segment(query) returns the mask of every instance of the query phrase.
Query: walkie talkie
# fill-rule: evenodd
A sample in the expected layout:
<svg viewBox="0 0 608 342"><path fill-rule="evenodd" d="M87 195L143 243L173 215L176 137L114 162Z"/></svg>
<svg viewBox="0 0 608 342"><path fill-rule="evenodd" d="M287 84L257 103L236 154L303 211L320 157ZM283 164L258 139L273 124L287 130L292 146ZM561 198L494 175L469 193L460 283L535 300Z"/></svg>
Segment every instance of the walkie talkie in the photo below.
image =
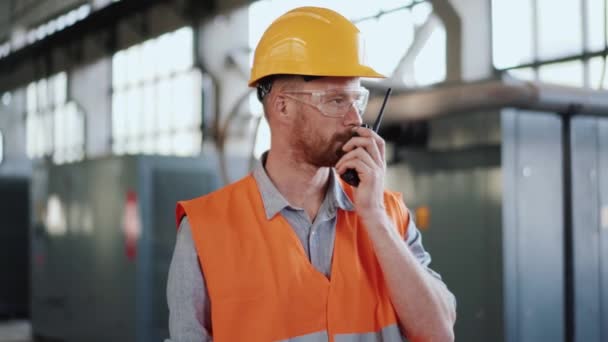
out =
<svg viewBox="0 0 608 342"><path fill-rule="evenodd" d="M360 180L357 173L355 169L348 169L340 176L344 181L350 185L356 187L360 184ZM373 125L372 130L377 133L382 120L385 107L388 99L392 91L392 88L388 88L386 93L378 115ZM361 127L369 128L366 124L362 124ZM353 135L353 137L358 136L356 132Z"/></svg>

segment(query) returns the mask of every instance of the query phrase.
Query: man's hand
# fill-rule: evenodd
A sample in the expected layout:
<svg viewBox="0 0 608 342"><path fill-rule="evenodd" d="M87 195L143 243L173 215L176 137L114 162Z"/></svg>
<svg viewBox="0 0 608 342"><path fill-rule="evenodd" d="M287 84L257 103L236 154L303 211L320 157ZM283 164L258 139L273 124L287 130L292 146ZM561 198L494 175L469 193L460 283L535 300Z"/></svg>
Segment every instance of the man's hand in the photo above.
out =
<svg viewBox="0 0 608 342"><path fill-rule="evenodd" d="M354 203L358 214L364 221L371 220L376 221L386 214L384 206L384 181L386 168L385 155L385 144L383 139L376 133L370 129L362 127L356 127L352 130L360 136L351 138L342 148L347 153L336 163L336 169L339 174L343 174L348 169L354 169L357 173L360 180L359 186L354 190Z"/></svg>

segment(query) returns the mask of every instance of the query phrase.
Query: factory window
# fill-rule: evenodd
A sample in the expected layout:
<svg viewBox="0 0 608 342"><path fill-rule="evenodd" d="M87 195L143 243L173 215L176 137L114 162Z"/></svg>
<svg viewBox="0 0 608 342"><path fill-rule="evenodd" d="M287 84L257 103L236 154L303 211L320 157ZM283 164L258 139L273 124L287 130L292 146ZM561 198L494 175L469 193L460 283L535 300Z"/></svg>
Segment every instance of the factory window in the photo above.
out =
<svg viewBox="0 0 608 342"><path fill-rule="evenodd" d="M608 53L608 27L605 22L608 12L605 0L492 0L493 62L496 69L506 72L517 77L531 78L545 82L580 87L598 88L606 78L603 64Z"/></svg>
<svg viewBox="0 0 608 342"><path fill-rule="evenodd" d="M530 81L534 81L536 78L536 73L534 69L529 67L527 68L521 68L511 69L507 71L507 74L521 80Z"/></svg>
<svg viewBox="0 0 608 342"><path fill-rule="evenodd" d="M594 57L589 60L588 64L587 73L587 77L592 88L608 89L608 77L604 68L608 68L608 65L605 64L605 59L601 57Z"/></svg>
<svg viewBox="0 0 608 342"><path fill-rule="evenodd" d="M562 62L558 63L546 64L541 65L538 70L539 78L545 82L576 87L583 87L583 65L581 61Z"/></svg>
<svg viewBox="0 0 608 342"><path fill-rule="evenodd" d="M112 117L112 150L117 155L127 154L196 155L200 153L201 138L202 98L202 81L200 71L193 67L193 30L187 27L147 41L116 53L112 61L113 72Z"/></svg>
<svg viewBox="0 0 608 342"><path fill-rule="evenodd" d="M63 72L29 84L26 91L26 145L27 155L33 159L45 157L52 157L52 161L57 164L72 162L80 160L84 157L85 125L84 120L84 114L75 102L68 100L67 91L67 73Z"/></svg>

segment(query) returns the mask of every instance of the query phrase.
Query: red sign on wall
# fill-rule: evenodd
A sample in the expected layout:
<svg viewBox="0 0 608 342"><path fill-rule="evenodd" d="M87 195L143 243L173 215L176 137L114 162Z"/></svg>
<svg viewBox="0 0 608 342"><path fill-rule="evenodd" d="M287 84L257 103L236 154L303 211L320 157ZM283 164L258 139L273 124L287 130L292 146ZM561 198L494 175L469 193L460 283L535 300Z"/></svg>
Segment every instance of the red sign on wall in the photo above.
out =
<svg viewBox="0 0 608 342"><path fill-rule="evenodd" d="M125 237L125 254L129 260L134 261L137 254L137 244L141 231L141 222L139 212L137 195L135 191L129 190L127 193L124 210L123 225L123 229Z"/></svg>

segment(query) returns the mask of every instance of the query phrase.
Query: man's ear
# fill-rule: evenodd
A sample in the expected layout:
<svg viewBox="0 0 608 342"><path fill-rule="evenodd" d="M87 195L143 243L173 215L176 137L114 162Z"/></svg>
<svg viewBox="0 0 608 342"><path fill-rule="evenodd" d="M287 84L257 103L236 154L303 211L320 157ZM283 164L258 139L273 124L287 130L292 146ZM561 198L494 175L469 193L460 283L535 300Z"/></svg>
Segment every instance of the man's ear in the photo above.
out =
<svg viewBox="0 0 608 342"><path fill-rule="evenodd" d="M294 110L288 106L288 102L285 96L281 94L277 94L270 99L272 101L271 105L273 109L273 111L276 115L277 120L283 120L289 117L290 111L290 110Z"/></svg>

